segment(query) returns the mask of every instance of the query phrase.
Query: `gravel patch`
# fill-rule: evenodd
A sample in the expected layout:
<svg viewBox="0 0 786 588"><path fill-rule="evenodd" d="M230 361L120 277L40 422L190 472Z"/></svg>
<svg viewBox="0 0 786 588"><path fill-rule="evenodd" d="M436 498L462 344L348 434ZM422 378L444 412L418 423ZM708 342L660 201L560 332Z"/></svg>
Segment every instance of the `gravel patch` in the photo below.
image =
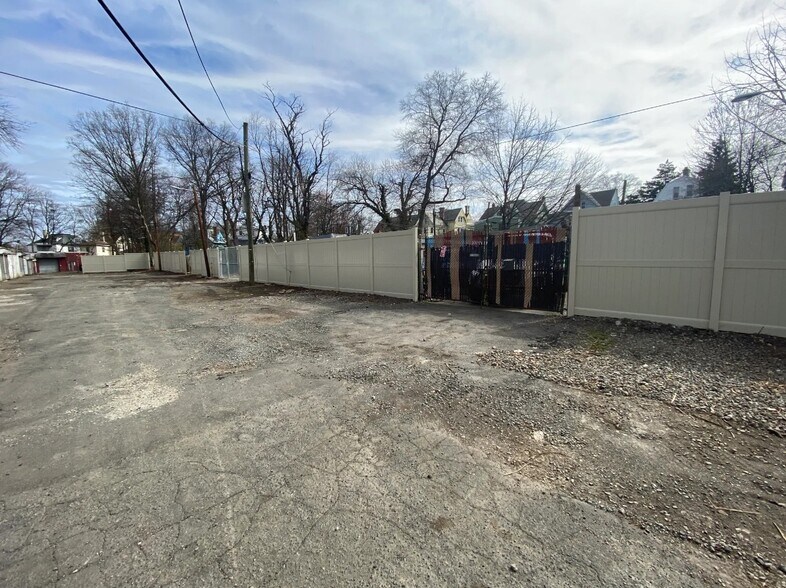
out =
<svg viewBox="0 0 786 588"><path fill-rule="evenodd" d="M554 336L542 339L524 348L509 350L495 349L477 354L480 362L522 373L529 376L597 393L645 397L683 408L713 415L737 426L764 429L780 436L786 436L786 362L784 358L784 342L772 338L736 335L621 321L579 320L580 329L566 329Z"/></svg>

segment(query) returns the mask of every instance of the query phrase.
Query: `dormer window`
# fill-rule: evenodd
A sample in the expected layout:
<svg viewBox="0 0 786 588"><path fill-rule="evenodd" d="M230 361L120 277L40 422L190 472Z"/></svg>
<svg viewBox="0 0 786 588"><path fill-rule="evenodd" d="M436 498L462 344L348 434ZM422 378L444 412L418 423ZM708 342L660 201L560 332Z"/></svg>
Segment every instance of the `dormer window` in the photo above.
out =
<svg viewBox="0 0 786 588"><path fill-rule="evenodd" d="M679 199L680 195L680 190L679 186L675 186L674 188L673 186L673 198L674 200Z"/></svg>
<svg viewBox="0 0 786 588"><path fill-rule="evenodd" d="M693 184L688 184L686 188L686 197L689 198L693 198L694 188Z"/></svg>

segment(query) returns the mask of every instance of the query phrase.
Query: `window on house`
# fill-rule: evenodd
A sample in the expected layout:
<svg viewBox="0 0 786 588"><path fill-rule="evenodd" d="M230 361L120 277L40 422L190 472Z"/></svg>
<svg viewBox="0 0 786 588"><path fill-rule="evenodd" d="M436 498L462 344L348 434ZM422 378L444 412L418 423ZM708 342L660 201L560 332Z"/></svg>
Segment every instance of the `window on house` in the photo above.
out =
<svg viewBox="0 0 786 588"><path fill-rule="evenodd" d="M687 198L691 198L693 197L694 187L692 184L688 184L686 188L686 196Z"/></svg>
<svg viewBox="0 0 786 588"><path fill-rule="evenodd" d="M673 199L679 199L680 195L680 189L678 186L674 186L676 187L673 187Z"/></svg>

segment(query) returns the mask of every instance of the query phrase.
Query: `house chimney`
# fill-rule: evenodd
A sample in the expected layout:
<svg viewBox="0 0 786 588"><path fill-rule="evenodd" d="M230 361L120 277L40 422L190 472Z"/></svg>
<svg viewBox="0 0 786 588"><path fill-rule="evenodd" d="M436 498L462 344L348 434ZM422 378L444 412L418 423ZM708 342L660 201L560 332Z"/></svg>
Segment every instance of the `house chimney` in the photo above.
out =
<svg viewBox="0 0 786 588"><path fill-rule="evenodd" d="M470 212L470 208L469 205L465 205L465 215L468 216L469 216Z"/></svg>
<svg viewBox="0 0 786 588"><path fill-rule="evenodd" d="M444 215L445 209L444 207L440 207L439 210L439 217L444 220Z"/></svg>
<svg viewBox="0 0 786 588"><path fill-rule="evenodd" d="M573 201L573 207L581 207L581 192L582 192L580 184L577 183L575 186L575 189Z"/></svg>
<svg viewBox="0 0 786 588"><path fill-rule="evenodd" d="M685 167L682 172L682 175L685 177L689 177L690 175L690 169L687 167Z"/></svg>

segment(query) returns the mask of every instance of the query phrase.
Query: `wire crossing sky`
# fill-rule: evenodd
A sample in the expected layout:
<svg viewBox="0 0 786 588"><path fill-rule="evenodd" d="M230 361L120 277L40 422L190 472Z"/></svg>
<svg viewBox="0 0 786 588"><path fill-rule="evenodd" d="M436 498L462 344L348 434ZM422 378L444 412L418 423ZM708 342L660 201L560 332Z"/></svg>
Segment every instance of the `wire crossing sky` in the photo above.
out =
<svg viewBox="0 0 786 588"><path fill-rule="evenodd" d="M667 157L679 167L688 164L693 125L707 112L708 100L698 99L655 110L604 120L612 115L709 93L712 81L725 72L725 57L743 48L747 34L775 12L774 3L760 0L712 0L690 3L665 0L659 4L609 0L590 3L524 3L513 0L401 0L395 3L359 0L337 3L308 0L292 3L228 0L220 4L199 0L183 1L183 8L167 0L142 0L133 3L110 2L113 14L183 101L207 125L214 129L222 120L243 121L255 112L268 115L261 93L266 82L281 94L297 93L305 102L313 123L334 108L332 146L341 157L361 154L378 160L395 154L400 101L432 70L461 68L473 76L488 72L501 81L508 99L524 98L545 114L552 113L570 136L567 146L586 149L601 156L610 169L649 178ZM5 7L0 17L0 57L7 72L175 116L188 116L126 42L95 0L48 1L30 0ZM21 150L5 158L61 199L78 198L67 143L69 124L78 112L104 107L89 96L46 88L28 81L1 76L0 94L29 125ZM198 45L201 67L188 28Z"/></svg>

